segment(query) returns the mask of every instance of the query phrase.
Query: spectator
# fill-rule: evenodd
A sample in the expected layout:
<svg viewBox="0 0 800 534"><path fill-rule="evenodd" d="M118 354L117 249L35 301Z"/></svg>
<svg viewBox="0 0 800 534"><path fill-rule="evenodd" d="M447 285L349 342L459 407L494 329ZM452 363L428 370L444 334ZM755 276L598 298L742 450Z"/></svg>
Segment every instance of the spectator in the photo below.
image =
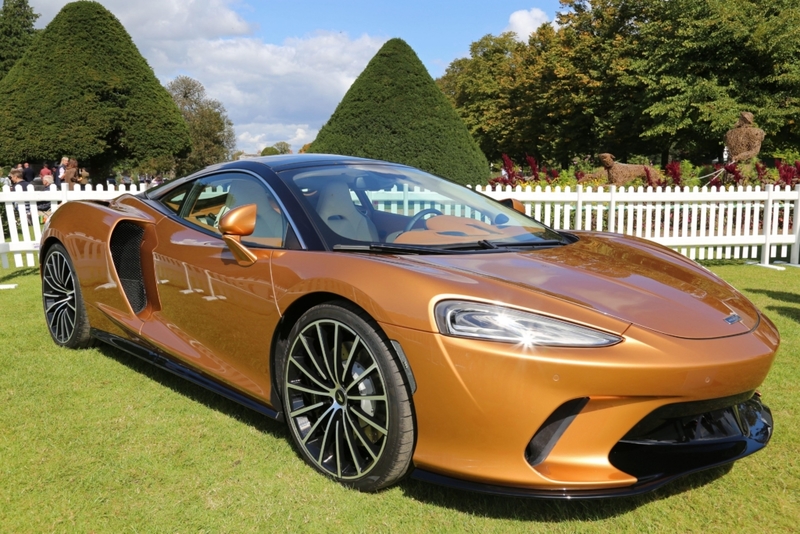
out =
<svg viewBox="0 0 800 534"><path fill-rule="evenodd" d="M42 177L48 175L52 176L52 172L49 167L49 163L44 163L42 168L39 173L39 176Z"/></svg>
<svg viewBox="0 0 800 534"><path fill-rule="evenodd" d="M55 182L58 186L59 184L64 181L63 178L69 159L68 157L62 157L61 162L57 169L56 178Z"/></svg>
<svg viewBox="0 0 800 534"><path fill-rule="evenodd" d="M81 189L80 185L81 178L79 174L78 163L76 159L68 159L65 172L61 178L63 182L68 184L70 190Z"/></svg>
<svg viewBox="0 0 800 534"><path fill-rule="evenodd" d="M30 165L27 161L23 165L23 179L29 183L33 182L35 175L34 169Z"/></svg>
<svg viewBox="0 0 800 534"><path fill-rule="evenodd" d="M20 168L16 168L11 171L9 175L12 185L12 190L14 190L17 185L21 186L23 191L33 190L33 185L25 181L23 177L23 172Z"/></svg>
<svg viewBox="0 0 800 534"><path fill-rule="evenodd" d="M46 223L49 219L52 214L51 202L49 201L41 201L37 202L37 209L42 223ZM48 190L50 186L54 183L54 179L52 175L53 174L42 176L42 187L44 190Z"/></svg>

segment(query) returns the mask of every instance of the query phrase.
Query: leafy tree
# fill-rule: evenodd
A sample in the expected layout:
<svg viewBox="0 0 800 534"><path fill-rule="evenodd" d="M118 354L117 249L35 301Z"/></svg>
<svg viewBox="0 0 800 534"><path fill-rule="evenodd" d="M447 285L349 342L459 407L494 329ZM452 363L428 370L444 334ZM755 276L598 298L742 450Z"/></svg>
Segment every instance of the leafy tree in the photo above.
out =
<svg viewBox="0 0 800 534"><path fill-rule="evenodd" d="M454 105L483 152L490 160L498 160L502 153L517 153L516 147L511 146L510 138L513 134L517 118L514 112L511 94L515 81L517 56L515 51L522 46L516 39L514 33L508 32L497 37L488 35L470 45L470 58L462 58L452 62L443 76L437 80L437 84Z"/></svg>
<svg viewBox="0 0 800 534"><path fill-rule="evenodd" d="M759 125L768 134L763 147L766 151L797 146L800 141L800 58L800 6L795 2L784 0L673 0L669 2L651 2L647 23L641 29L644 57L635 64L636 72L646 83L649 104L642 112L652 118L652 126L641 132L644 138L666 136L689 157L698 160L722 157L722 135L735 124L741 110L753 112Z"/></svg>
<svg viewBox="0 0 800 534"><path fill-rule="evenodd" d="M180 176L189 174L212 164L231 159L235 146L235 134L232 123L227 116L224 106L218 101L207 97L204 86L198 80L182 75L168 83L166 87L181 112L188 127L192 143L192 150L187 156L175 158L176 174Z"/></svg>
<svg viewBox="0 0 800 534"><path fill-rule="evenodd" d="M279 154L292 154L291 145L287 142L283 141L279 141L272 146L277 150Z"/></svg>
<svg viewBox="0 0 800 534"><path fill-rule="evenodd" d="M268 146L263 149L260 154L262 156L266 156L279 155L281 152L274 146Z"/></svg>
<svg viewBox="0 0 800 534"><path fill-rule="evenodd" d="M734 125L740 111L753 111L759 126L767 132L764 151L782 151L798 145L800 133L800 4L787 0L563 0L557 28L544 24L526 42L515 46L501 37L486 36L472 45L470 57L454 61L438 84L455 105L486 153L494 158L498 152L510 153L518 160L526 153L565 165L572 157L598 152L613 152L621 162L634 154L661 155L662 166L672 153L699 163L721 155L723 134Z"/></svg>
<svg viewBox="0 0 800 534"><path fill-rule="evenodd" d="M98 2L78 1L66 5L36 39L0 82L0 160L12 161L56 159L64 155L76 157L81 165L93 169L92 177L105 177L116 161L142 162L154 158L188 152L191 144L186 124L167 91L163 88L119 21Z"/></svg>
<svg viewBox="0 0 800 534"><path fill-rule="evenodd" d="M341 154L382 159L411 165L464 184L483 183L489 176L488 162L453 107L436 85L413 50L401 39L392 39L383 46L350 88L327 123L323 127L307 152Z"/></svg>
<svg viewBox="0 0 800 534"><path fill-rule="evenodd" d="M24 53L33 41L35 34L34 24L40 15L35 13L26 0L4 0L2 10L0 10L0 80L4 77L14 64Z"/></svg>

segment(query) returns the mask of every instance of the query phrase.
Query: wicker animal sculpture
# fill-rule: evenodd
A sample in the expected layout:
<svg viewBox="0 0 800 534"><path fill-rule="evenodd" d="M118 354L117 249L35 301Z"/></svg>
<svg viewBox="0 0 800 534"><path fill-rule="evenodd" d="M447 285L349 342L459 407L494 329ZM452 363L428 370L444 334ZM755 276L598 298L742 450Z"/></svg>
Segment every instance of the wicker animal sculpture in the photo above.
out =
<svg viewBox="0 0 800 534"><path fill-rule="evenodd" d="M639 177L648 178L648 172L651 177L658 176L658 171L654 168L649 166L618 163L614 161L614 156L609 153L603 153L599 155L599 159L602 165L606 170L610 184L621 186Z"/></svg>
<svg viewBox="0 0 800 534"><path fill-rule="evenodd" d="M765 132L753 124L754 115L749 112L741 112L739 120L734 128L730 130L726 133L724 138L725 144L728 148L730 157L733 162L740 162L754 157L758 155L760 151L762 142L765 137Z"/></svg>

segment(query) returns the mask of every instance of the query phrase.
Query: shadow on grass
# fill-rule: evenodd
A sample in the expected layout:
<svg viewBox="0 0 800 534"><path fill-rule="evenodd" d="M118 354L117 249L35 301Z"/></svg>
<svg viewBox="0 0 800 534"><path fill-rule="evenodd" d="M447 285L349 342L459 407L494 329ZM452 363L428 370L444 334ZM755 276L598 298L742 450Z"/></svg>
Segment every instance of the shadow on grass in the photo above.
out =
<svg viewBox="0 0 800 534"><path fill-rule="evenodd" d="M402 490L410 498L431 504L460 511L471 515L489 518L539 522L558 522L572 520L584 521L610 518L627 513L643 505L704 486L716 480L730 471L734 467L732 463L680 478L652 492L631 497L582 500L558 500L497 496L482 494L442 487L410 479L401 483Z"/></svg>
<svg viewBox="0 0 800 534"><path fill-rule="evenodd" d="M800 305L800 294L793 293L782 291L750 288L745 291L757 294L765 295L771 299L777 301L790 304ZM772 305L764 307L765 309L776 313L797 323L800 323L800 308L788 306L777 306Z"/></svg>
<svg viewBox="0 0 800 534"><path fill-rule="evenodd" d="M182 395L211 409L229 416L273 437L289 440L290 436L284 424L269 418L250 409L169 372L126 352L103 343L99 343L96 347L102 354L168 388Z"/></svg>
<svg viewBox="0 0 800 534"><path fill-rule="evenodd" d="M16 278L27 276L36 275L38 276L39 272L39 267L31 267L29 268L24 268L15 270L10 273L0 277L0 283L7 282Z"/></svg>
<svg viewBox="0 0 800 534"><path fill-rule="evenodd" d="M800 295L792 293L781 291L768 290L762 289L749 288L745 290L752 293L764 295L774 300L794 304L800 304Z"/></svg>
<svg viewBox="0 0 800 534"><path fill-rule="evenodd" d="M632 497L584 500L550 500L488 495L444 487L411 479L402 480L399 486L407 498L477 516L493 518L540 522L556 522L572 520L591 520L609 518L626 513L648 503L656 501L703 486L721 477L732 469L732 463L678 479L652 492ZM244 423L259 431L279 439L284 439L291 444L291 438L285 425L262 415L123 351L101 343L96 347L102 354L168 388L192 400Z"/></svg>
<svg viewBox="0 0 800 534"><path fill-rule="evenodd" d="M772 312L774 312L784 317L797 323L800 323L800 308L789 307L781 306L767 306L766 309Z"/></svg>

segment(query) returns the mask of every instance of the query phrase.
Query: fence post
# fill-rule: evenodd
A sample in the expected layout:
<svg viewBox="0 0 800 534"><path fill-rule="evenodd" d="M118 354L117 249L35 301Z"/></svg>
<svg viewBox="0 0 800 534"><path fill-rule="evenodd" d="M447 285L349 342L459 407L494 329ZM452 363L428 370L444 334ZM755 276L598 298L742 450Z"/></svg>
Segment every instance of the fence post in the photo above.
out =
<svg viewBox="0 0 800 534"><path fill-rule="evenodd" d="M791 249L790 263L796 265L800 264L800 184L795 186L796 199L794 203L793 226L794 240Z"/></svg>
<svg viewBox="0 0 800 534"><path fill-rule="evenodd" d="M771 247L772 214L773 208L773 184L766 184L767 196L764 214L762 222L765 240L762 250L761 265L769 266Z"/></svg>
<svg viewBox="0 0 800 534"><path fill-rule="evenodd" d="M616 185L610 185L609 216L608 228L607 231L611 232L615 232L616 230L615 220L616 216L616 201L615 199Z"/></svg>
<svg viewBox="0 0 800 534"><path fill-rule="evenodd" d="M583 205L582 196L583 188L582 184L578 184L576 190L577 194L576 207L576 212L575 214L576 220L572 227L576 230L582 230L583 209Z"/></svg>

